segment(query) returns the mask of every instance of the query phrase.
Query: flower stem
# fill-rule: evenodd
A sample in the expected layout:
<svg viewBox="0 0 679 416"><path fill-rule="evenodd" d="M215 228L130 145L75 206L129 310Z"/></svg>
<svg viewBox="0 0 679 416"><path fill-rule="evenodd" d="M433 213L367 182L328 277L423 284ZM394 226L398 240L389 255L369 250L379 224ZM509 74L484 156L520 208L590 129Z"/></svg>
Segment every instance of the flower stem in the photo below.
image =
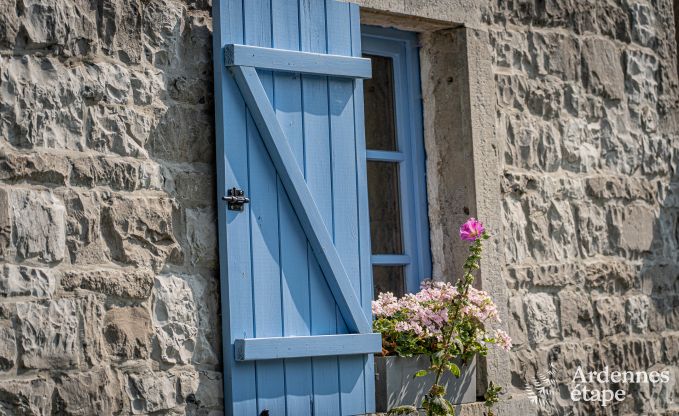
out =
<svg viewBox="0 0 679 416"><path fill-rule="evenodd" d="M484 233L483 237L476 240L469 248L470 255L466 260L464 264L464 276L457 282L458 292L457 297L450 302L454 302L453 307L452 323L457 319L470 288L474 281L473 270L480 268L479 262L482 251L482 240L487 238L487 234ZM440 364L437 367L434 383L430 391L431 394L438 389L439 383L443 373L444 366ZM451 325L450 330L444 337L443 351L447 351L449 345L452 340L454 332L454 325ZM427 413L428 416L434 416L430 409Z"/></svg>

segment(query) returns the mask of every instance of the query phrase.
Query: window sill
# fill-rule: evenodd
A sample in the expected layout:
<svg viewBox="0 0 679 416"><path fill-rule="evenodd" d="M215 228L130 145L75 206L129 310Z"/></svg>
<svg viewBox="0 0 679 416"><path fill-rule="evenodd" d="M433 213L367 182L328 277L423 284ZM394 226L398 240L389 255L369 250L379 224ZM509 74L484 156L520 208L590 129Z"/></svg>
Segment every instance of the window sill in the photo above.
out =
<svg viewBox="0 0 679 416"><path fill-rule="evenodd" d="M512 393L509 399L502 400L493 407L494 413L499 416L504 415L515 415L532 416L537 414L536 406L529 400L527 396L521 393ZM455 414L461 416L487 416L487 407L481 402L475 403L464 404L455 406ZM366 416L386 416L386 413L375 413L363 415Z"/></svg>

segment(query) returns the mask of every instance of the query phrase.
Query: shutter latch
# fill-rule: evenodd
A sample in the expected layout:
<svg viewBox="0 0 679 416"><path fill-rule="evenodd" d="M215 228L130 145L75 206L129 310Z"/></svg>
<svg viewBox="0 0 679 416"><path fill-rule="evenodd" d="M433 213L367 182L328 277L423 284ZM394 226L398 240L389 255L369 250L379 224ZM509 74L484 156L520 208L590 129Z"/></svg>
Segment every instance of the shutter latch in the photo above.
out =
<svg viewBox="0 0 679 416"><path fill-rule="evenodd" d="M228 190L227 195L221 198L228 203L228 209L235 211L243 211L243 205L250 202L250 199L244 195L244 191L235 187Z"/></svg>

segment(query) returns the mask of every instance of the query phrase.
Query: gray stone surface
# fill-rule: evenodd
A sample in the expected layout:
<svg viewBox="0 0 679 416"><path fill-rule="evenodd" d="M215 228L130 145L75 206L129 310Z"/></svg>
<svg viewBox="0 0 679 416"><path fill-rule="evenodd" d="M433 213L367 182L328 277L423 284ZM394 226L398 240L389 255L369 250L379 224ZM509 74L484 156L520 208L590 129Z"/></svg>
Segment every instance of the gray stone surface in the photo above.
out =
<svg viewBox="0 0 679 416"><path fill-rule="evenodd" d="M214 193L214 151L210 0L23 1L7 0L0 5L0 414L50 415L129 414L218 414L221 408L220 343ZM606 365L642 370L668 367L679 375L678 236L676 230L679 213L677 75L673 4L668 0L535 1L407 0L361 0L364 21L420 31L432 249L435 277L453 279L457 265L455 226L470 213L479 215L498 233L482 271L482 286L499 299L501 314L516 344L509 357L498 355L479 365L481 377L497 377L511 387L514 399L501 403L499 414L528 415L532 406L519 395L528 382L554 365L558 380L567 381L578 364L595 371ZM679 392L676 382L662 389L645 387L615 410L619 414L675 414ZM539 414L601 414L601 409L571 404L566 387L538 402ZM482 405L459 409L467 414L483 414Z"/></svg>
<svg viewBox="0 0 679 416"><path fill-rule="evenodd" d="M483 178L470 182L466 175L453 173L461 162L457 153L474 154L459 137L469 137L468 126L460 122L458 104L468 99L472 107L485 101L459 87L461 72L454 67L463 59L453 41L437 49L430 45L460 25L488 32L496 102L488 122L493 128L502 168L496 182L501 196L501 275L509 291L507 320L514 345L509 363L514 397L519 397L533 378L553 368L561 385L536 401L539 415L572 414L675 414L678 409L676 383L655 389L644 387L614 410L570 402L568 382L578 364L595 372L607 365L628 369L668 368L675 374L679 373L676 360L678 248L676 228L677 218L678 94L677 65L673 5L671 1L479 1L471 5L456 1L414 2L361 0L365 22L421 30L425 137L435 138L427 144L430 215L435 273L450 280L457 260L451 250L455 229L444 220L463 215L461 211L482 214L472 203L493 201L498 190L478 188ZM529 411L509 400L506 414L523 415ZM486 67L472 67L469 73L485 71Z"/></svg>

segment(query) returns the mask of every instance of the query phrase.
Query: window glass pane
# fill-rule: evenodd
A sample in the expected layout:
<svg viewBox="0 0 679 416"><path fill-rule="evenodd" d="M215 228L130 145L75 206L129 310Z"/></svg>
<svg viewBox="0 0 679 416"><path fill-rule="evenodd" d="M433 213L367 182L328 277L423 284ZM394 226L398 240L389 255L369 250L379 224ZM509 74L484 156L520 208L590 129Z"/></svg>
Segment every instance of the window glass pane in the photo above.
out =
<svg viewBox="0 0 679 416"><path fill-rule="evenodd" d="M399 180L399 164L395 162L385 162L367 161L367 167L370 221L372 254L403 254L401 214Z"/></svg>
<svg viewBox="0 0 679 416"><path fill-rule="evenodd" d="M363 55L372 60L372 78L364 81L365 128L366 134L366 148L372 150L384 150L397 151L395 125L393 71L392 58L370 55Z"/></svg>
<svg viewBox="0 0 679 416"><path fill-rule="evenodd" d="M375 299L381 293L386 292L390 292L397 296L401 296L405 295L404 266L374 266L373 269L374 295Z"/></svg>

